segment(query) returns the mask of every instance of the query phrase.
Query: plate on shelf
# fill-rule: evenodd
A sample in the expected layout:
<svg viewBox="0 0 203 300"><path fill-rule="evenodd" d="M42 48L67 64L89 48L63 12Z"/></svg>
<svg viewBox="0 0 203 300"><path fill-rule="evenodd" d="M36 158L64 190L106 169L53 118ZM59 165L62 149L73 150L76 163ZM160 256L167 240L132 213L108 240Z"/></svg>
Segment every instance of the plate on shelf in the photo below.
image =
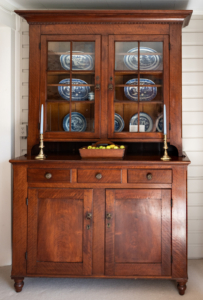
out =
<svg viewBox="0 0 203 300"><path fill-rule="evenodd" d="M139 113L140 119L139 124L141 125L145 125L145 132L151 132L153 128L153 123L152 119L148 114L141 112ZM129 125L138 125L138 115L136 112L135 116L134 114L130 120Z"/></svg>
<svg viewBox="0 0 203 300"><path fill-rule="evenodd" d="M155 83L151 80L143 78L140 78L140 101L150 101L154 99L156 97L157 93L157 87L150 87L146 85L155 85ZM138 101L138 79L131 79L124 84L129 85L135 84L135 86L127 87L125 85L124 90L125 96L130 100L134 101Z"/></svg>
<svg viewBox="0 0 203 300"><path fill-rule="evenodd" d="M94 68L94 64L92 56L81 51L72 51L72 70L91 70ZM66 70L70 70L70 54L66 54L68 55L61 55L60 57L60 61L62 68ZM71 53L69 52L68 52L66 53Z"/></svg>
<svg viewBox="0 0 203 300"><path fill-rule="evenodd" d="M115 113L114 116L114 132L121 132L124 128L125 124L123 119L119 114Z"/></svg>
<svg viewBox="0 0 203 300"><path fill-rule="evenodd" d="M163 115L161 115L157 118L156 123L156 130L159 132L163 132Z"/></svg>
<svg viewBox="0 0 203 300"><path fill-rule="evenodd" d="M87 126L87 122L85 118L81 113L77 112L72 112L71 115L71 132L82 132L86 130ZM70 114L68 114L64 117L63 122L63 127L65 131L69 131L69 126Z"/></svg>
<svg viewBox="0 0 203 300"><path fill-rule="evenodd" d="M140 70L154 70L158 69L160 64L162 60L161 55L155 50L151 48L145 47L140 47ZM133 70L137 70L138 68L138 49L137 47L129 50L128 53L135 53L135 55L125 55L124 58L124 63L129 69Z"/></svg>
<svg viewBox="0 0 203 300"><path fill-rule="evenodd" d="M90 91L90 87L88 86L76 86L79 84L87 84L86 82L80 79L76 79L72 78L72 101L83 101L88 99L88 94ZM70 100L70 86L58 86L58 91L61 97L66 100ZM60 81L59 84L70 84L70 79L64 79Z"/></svg>

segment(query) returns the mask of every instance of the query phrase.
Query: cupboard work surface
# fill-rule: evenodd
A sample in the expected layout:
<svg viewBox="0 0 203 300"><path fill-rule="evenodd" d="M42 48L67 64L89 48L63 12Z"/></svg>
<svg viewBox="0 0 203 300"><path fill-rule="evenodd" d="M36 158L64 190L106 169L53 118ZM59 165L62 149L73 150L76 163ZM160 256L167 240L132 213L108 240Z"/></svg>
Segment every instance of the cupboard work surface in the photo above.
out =
<svg viewBox="0 0 203 300"><path fill-rule="evenodd" d="M187 274L187 166L190 162L187 157L177 157L168 162L161 162L160 157L150 156L141 157L136 156L126 157L122 160L83 160L76 156L61 156L61 160L51 156L43 161L37 161L33 158L22 157L12 160L14 177L13 212L13 253L12 276L15 282L16 291L22 291L24 277L90 277L113 278L154 278L173 279L177 281L180 294L184 294L186 288Z"/></svg>

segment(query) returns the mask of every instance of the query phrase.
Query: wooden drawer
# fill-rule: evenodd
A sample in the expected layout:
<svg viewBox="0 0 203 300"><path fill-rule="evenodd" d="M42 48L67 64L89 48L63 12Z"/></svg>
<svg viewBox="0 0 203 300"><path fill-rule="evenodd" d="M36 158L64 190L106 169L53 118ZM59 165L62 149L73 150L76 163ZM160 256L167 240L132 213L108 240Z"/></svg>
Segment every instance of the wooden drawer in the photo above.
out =
<svg viewBox="0 0 203 300"><path fill-rule="evenodd" d="M68 169L39 169L31 168L33 169L28 169L28 182L70 182L70 170Z"/></svg>
<svg viewBox="0 0 203 300"><path fill-rule="evenodd" d="M81 183L121 183L121 170L103 169L87 169L83 170L79 169L78 172L78 182Z"/></svg>
<svg viewBox="0 0 203 300"><path fill-rule="evenodd" d="M145 169L135 169L133 170L128 170L128 183L172 183L172 170L163 170Z"/></svg>

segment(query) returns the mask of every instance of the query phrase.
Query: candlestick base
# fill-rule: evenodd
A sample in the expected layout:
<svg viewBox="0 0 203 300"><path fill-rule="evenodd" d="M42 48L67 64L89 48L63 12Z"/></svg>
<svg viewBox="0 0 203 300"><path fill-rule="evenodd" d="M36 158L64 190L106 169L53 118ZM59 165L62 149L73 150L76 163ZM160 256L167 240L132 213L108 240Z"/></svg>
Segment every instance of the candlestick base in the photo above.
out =
<svg viewBox="0 0 203 300"><path fill-rule="evenodd" d="M167 136L165 133L164 138L164 145L163 150L164 148L164 154L162 158L161 156L161 160L166 161L172 160L171 159L168 154L167 149L168 149L167 142Z"/></svg>
<svg viewBox="0 0 203 300"><path fill-rule="evenodd" d="M40 134L40 145L39 146L40 150L39 154L34 158L37 160L45 160L46 158L46 157L43 151L44 146L43 141L43 134Z"/></svg>

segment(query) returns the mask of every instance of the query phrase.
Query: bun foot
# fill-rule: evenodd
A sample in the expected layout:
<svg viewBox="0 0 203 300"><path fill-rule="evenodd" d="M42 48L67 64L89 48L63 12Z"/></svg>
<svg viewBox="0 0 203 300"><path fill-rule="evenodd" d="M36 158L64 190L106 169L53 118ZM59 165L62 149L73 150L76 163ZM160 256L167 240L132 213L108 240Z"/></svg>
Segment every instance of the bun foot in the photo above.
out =
<svg viewBox="0 0 203 300"><path fill-rule="evenodd" d="M185 293L186 287L187 289L186 282L186 281L182 282L177 282L177 287L180 295L184 295Z"/></svg>
<svg viewBox="0 0 203 300"><path fill-rule="evenodd" d="M14 278L14 283L15 281L14 285L16 292L21 292L24 285L24 280L23 282L24 278L23 277L21 278Z"/></svg>

